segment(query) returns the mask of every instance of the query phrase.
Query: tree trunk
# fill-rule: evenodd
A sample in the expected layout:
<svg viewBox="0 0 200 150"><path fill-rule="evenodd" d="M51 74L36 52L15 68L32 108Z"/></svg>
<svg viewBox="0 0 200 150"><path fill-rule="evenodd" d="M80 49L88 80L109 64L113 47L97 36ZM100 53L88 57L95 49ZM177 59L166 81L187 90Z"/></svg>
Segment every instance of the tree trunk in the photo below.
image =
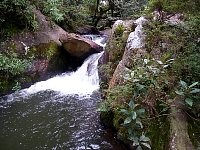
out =
<svg viewBox="0 0 200 150"><path fill-rule="evenodd" d="M114 1L112 0L108 0L109 4L109 7L111 11L111 15L113 18L114 14L114 7L115 9Z"/></svg>
<svg viewBox="0 0 200 150"><path fill-rule="evenodd" d="M174 103L172 107L171 105L171 110L175 110L171 112L170 123L170 144L170 150L194 150L194 148L190 140L188 133L188 128L187 117L182 107L183 103L183 98L177 97L179 98L175 98L175 102Z"/></svg>

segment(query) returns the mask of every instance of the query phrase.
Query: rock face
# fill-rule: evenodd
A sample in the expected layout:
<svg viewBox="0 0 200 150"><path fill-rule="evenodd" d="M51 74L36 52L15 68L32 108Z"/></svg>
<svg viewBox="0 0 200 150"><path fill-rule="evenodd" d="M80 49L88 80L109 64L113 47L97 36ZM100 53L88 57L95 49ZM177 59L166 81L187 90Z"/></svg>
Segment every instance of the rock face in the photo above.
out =
<svg viewBox="0 0 200 150"><path fill-rule="evenodd" d="M30 48L36 45L38 45L42 43L49 43L53 41L57 43L58 47L62 45L60 41L59 40L60 36L67 36L68 33L58 26L52 22L49 21L47 17L42 14L39 10L34 9L32 10L35 15L36 19L38 22L38 28L33 32L25 32L14 35L9 41L7 41L0 43L1 48L2 52L4 50L11 51L13 50L18 53L23 54L27 53L26 50L26 48Z"/></svg>
<svg viewBox="0 0 200 150"><path fill-rule="evenodd" d="M0 78L1 81L5 80L9 82L13 82L17 80L21 82L22 88L30 86L33 83L41 80L45 80L55 73L59 73L68 70L73 70L77 67L81 65L81 64L87 56L93 53L99 52L103 50L103 48L99 46L95 43L90 40L74 34L70 34L65 31L60 27L51 21L38 10L34 8L32 11L35 15L35 19L37 20L38 24L38 28L34 31L24 31L15 35L8 40L0 43L0 53L8 53L13 52L22 59L29 59L31 64L27 70L19 76L8 80L9 79ZM6 86L4 92L0 91L0 95L8 93L12 89L12 85L10 86ZM67 50L63 50L63 46L65 49Z"/></svg>
<svg viewBox="0 0 200 150"><path fill-rule="evenodd" d="M48 64L48 63L53 55L57 53L62 47L62 46L67 50L68 54L79 58L84 59L89 55L93 53L99 52L103 50L103 48L98 45L90 40L75 34L70 34L65 31L60 27L54 23L52 22L38 10L34 9L32 10L35 15L36 19L38 22L38 27L36 31L32 32L24 32L13 36L9 41L1 42L0 45L0 51L13 51L20 55L25 55L23 56L28 57L28 55L26 54L32 53L36 53L37 57L36 56L34 62L38 59L38 63L34 63L33 64L32 68L39 68L36 66L34 67L34 64L38 64L40 62L46 62L45 64L45 68L37 70L38 69L32 69L39 72L44 72L42 71L47 70ZM52 44L53 42L53 46L52 48Z"/></svg>
<svg viewBox="0 0 200 150"><path fill-rule="evenodd" d="M123 78L124 73L125 75L126 70L131 67L131 58L134 57L141 57L146 53L145 49L144 40L145 35L144 35L142 30L142 26L147 20L143 17L141 17L135 21L136 26L135 31L131 32L128 37L127 43L125 49L122 59L115 70L115 71L112 78L109 83L109 88L113 88L114 86L119 84L123 84L124 79ZM121 21L120 23L122 23Z"/></svg>
<svg viewBox="0 0 200 150"><path fill-rule="evenodd" d="M86 38L84 38L78 35L74 34L68 34L68 36L67 37L63 39L61 38L60 40L65 50L73 56L80 58L84 58L83 59L87 57L91 54L100 52L104 49L102 47L98 45L94 42Z"/></svg>

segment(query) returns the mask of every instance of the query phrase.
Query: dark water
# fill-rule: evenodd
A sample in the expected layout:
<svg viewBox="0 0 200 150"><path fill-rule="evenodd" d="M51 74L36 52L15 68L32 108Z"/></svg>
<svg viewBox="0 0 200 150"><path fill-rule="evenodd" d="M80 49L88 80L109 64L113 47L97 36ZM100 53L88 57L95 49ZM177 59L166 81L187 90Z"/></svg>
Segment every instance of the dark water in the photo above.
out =
<svg viewBox="0 0 200 150"><path fill-rule="evenodd" d="M86 150L95 150L99 149L104 150L126 150L120 143L118 143L111 132L107 130L104 130L100 123L99 116L96 106L100 99L100 94L96 92L90 96L82 98L75 95L71 96L61 96L55 92L48 91L44 92L41 92L27 96L16 96L12 102L11 98L4 97L0 98L0 149L3 150L47 150L51 149L54 150Z"/></svg>

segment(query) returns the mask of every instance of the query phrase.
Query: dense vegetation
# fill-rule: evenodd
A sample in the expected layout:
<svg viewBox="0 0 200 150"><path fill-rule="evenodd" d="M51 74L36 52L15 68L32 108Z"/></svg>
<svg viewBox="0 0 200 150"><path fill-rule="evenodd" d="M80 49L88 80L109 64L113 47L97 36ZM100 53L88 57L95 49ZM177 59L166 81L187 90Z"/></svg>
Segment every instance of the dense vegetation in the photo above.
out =
<svg viewBox="0 0 200 150"><path fill-rule="evenodd" d="M133 15L133 11L140 11L146 2L145 0L142 1L136 0L121 1L115 0L102 1L98 0L82 0L78 1L70 0L14 0L16 1L8 0L2 0L0 3L0 28L2 29L0 33L1 37L4 36L11 36L12 34L24 29L28 29L37 30L37 22L31 9L36 8L40 10L61 26L65 29L69 31L75 31L76 27L85 24L89 24L97 26L100 20L104 19L105 24L99 24L99 26L104 27L107 25L111 25L113 20L116 17L128 17Z"/></svg>
<svg viewBox="0 0 200 150"><path fill-rule="evenodd" d="M171 124L170 119L180 109L184 112L189 123L188 128L190 138L196 148L200 148L200 127L200 86L199 82L200 76L200 25L200 0L101 0L82 0L78 1L70 0L1 0L0 5L0 41L4 41L17 33L28 31L36 31L38 27L38 23L32 10L35 8L41 11L53 21L66 30L70 32L75 32L79 26L86 25L90 25L95 26L100 29L104 29L111 26L116 19L135 19L142 14L148 19L148 23L145 24L144 31L146 35L145 41L147 54L139 58L133 56L130 64L124 78L126 84L120 84L108 90L108 84L116 67L121 59L125 48L128 35L124 36L125 27L122 25L117 27L115 31L114 36L107 45L106 50L110 55L109 62L101 67L106 76L106 83L102 86L105 91L105 101L100 105L100 110L104 119L109 117L109 122L112 117L113 119L112 125L118 130L118 137L127 143L131 143L133 147L140 149L144 148L161 150L169 148L170 132L170 128ZM4 52L1 49L0 60L0 76L5 76L11 78L16 82L12 83L13 90L19 89L20 85L18 81L14 79L29 67L29 63L33 59L30 55L24 58L20 57L14 52ZM184 22L176 24L170 24L165 21L177 13L179 13L182 21ZM0 90L4 91L5 85L5 81L0 81ZM158 11L158 18L154 19L153 11ZM132 28L128 33L135 31ZM159 54L155 55L158 50Z"/></svg>
<svg viewBox="0 0 200 150"><path fill-rule="evenodd" d="M180 110L183 113L189 122L189 133L191 140L196 148L200 148L199 133L195 128L199 125L200 103L199 99L200 89L199 78L200 80L200 66L198 61L200 57L199 37L200 33L199 24L200 18L199 1L190 1L172 0L168 1L150 0L143 13L147 17L149 21L144 27L144 31L146 35L146 55L138 58L136 56L132 56L131 64L127 67L128 71L124 75L122 83L105 91L106 100L100 106L100 111L102 111L102 118L113 118L113 127L118 130L118 137L124 141L128 142L132 141L134 147L138 149L145 148L160 149L158 150L168 149L170 144L171 133L173 130L173 123L176 127L180 125L173 122L173 117L177 118ZM114 72L113 68L115 68L121 59L124 52L123 40L123 36L118 36L117 39L114 35L107 46L107 52L113 57L109 57L109 62L105 65L101 67L109 79L113 77L108 76ZM176 24L172 24L165 22L176 13L180 13L184 22ZM155 19L151 12L155 10L158 12L158 17ZM108 87L105 83L102 87ZM187 146L181 145L184 149ZM118 30L123 27L120 27L115 29Z"/></svg>

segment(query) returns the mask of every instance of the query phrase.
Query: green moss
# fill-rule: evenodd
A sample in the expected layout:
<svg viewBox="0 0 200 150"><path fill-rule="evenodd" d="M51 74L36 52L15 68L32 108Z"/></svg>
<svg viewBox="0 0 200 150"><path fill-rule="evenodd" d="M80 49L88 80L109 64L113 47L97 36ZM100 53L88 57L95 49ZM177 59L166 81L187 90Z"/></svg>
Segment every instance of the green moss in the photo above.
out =
<svg viewBox="0 0 200 150"><path fill-rule="evenodd" d="M113 112L111 111L105 111L107 112L103 111L102 111L100 115L101 122L107 127L109 128L113 128Z"/></svg>
<svg viewBox="0 0 200 150"><path fill-rule="evenodd" d="M128 141L128 137L127 128L121 126L118 130L117 136L119 140L123 141L125 143L129 142Z"/></svg>
<svg viewBox="0 0 200 150"><path fill-rule="evenodd" d="M170 132L170 125L169 121L167 117L163 117L153 120L151 120L150 125L148 128L146 132L146 134L151 140L151 145L153 150L160 150L169 149L168 146L169 146Z"/></svg>
<svg viewBox="0 0 200 150"><path fill-rule="evenodd" d="M8 90L10 86L8 81L3 79L3 81L1 77L1 79L0 84L0 95Z"/></svg>
<svg viewBox="0 0 200 150"><path fill-rule="evenodd" d="M11 43L9 47L9 49L13 52L14 52L16 48L16 44L15 43Z"/></svg>
<svg viewBox="0 0 200 150"><path fill-rule="evenodd" d="M119 130L123 122L124 118L124 116L121 116L123 115L118 112L120 111L115 111L113 120L113 124L115 128L115 129Z"/></svg>
<svg viewBox="0 0 200 150"><path fill-rule="evenodd" d="M34 46L31 48L30 48L29 52L29 56L34 56L35 58L39 58L39 59L41 58L50 59L57 53L59 48L56 42L52 41L48 43L42 43L36 46Z"/></svg>
<svg viewBox="0 0 200 150"><path fill-rule="evenodd" d="M193 145L196 149L200 149L200 121L192 120L194 119L189 119L188 122L188 132L190 139L193 144Z"/></svg>
<svg viewBox="0 0 200 150"><path fill-rule="evenodd" d="M169 138L170 134L170 124L168 119L165 115L164 117L161 117L154 120L152 120L147 124L151 124L150 125L147 130L147 135L151 140L151 145L153 150L163 150L168 149L168 145L170 137Z"/></svg>
<svg viewBox="0 0 200 150"><path fill-rule="evenodd" d="M114 32L115 36L118 37L122 37L124 30L125 32L125 27L121 24L117 26Z"/></svg>

